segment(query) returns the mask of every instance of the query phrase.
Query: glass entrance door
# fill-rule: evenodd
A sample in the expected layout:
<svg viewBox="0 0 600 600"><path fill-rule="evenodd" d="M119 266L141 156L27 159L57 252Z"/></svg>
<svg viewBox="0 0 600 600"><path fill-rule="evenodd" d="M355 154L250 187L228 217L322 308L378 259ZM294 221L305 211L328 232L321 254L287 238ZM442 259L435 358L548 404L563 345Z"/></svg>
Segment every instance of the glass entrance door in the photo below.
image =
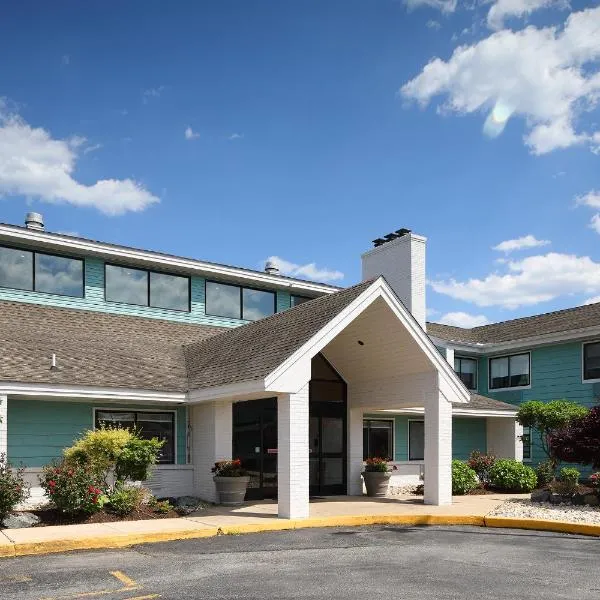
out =
<svg viewBox="0 0 600 600"><path fill-rule="evenodd" d="M243 467L249 472L250 478L246 499L251 500L277 497L277 408L276 399L261 400L235 403L233 407L233 441L232 456L241 460Z"/></svg>

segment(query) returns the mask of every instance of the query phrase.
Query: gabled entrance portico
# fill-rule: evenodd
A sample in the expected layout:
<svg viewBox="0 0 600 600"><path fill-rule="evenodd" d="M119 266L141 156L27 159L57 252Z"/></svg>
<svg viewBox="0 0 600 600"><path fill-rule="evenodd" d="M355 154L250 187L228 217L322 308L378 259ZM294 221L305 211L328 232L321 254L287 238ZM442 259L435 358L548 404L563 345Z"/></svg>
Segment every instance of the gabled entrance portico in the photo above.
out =
<svg viewBox="0 0 600 600"><path fill-rule="evenodd" d="M362 494L362 421L364 412L422 406L425 414L425 502L429 504L447 504L451 502L451 403L468 403L469 394L448 364L382 277L316 300L205 341L186 350L195 354L187 357L193 369L195 359L198 367L197 388L190 392L193 456L197 493L209 499L214 498L210 470L212 462L232 456L232 407L234 402L277 397L277 477L279 516L286 518L302 518L308 516L311 475L311 438L310 403L313 360L321 353L347 385L346 425L340 436L345 442L345 468L343 457L329 455L321 446L317 469L320 485L340 464L348 494ZM208 380L202 356L210 356L213 370ZM321 414L318 428L338 427Z"/></svg>

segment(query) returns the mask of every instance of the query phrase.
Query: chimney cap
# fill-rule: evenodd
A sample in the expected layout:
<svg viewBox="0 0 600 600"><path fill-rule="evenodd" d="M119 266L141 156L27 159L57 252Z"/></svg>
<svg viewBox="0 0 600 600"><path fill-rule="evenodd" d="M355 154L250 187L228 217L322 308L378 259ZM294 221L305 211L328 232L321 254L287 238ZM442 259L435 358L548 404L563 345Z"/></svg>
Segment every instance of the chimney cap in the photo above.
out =
<svg viewBox="0 0 600 600"><path fill-rule="evenodd" d="M374 247L378 247L388 242L411 233L411 229L401 228L376 239L372 241Z"/></svg>
<svg viewBox="0 0 600 600"><path fill-rule="evenodd" d="M280 274L279 273L279 268L277 264L273 261L271 260L267 260L265 264L264 271L269 274L276 275Z"/></svg>
<svg viewBox="0 0 600 600"><path fill-rule="evenodd" d="M25 224L26 228L32 229L43 230L44 228L44 221L43 217L41 213L33 212L27 212L25 219Z"/></svg>

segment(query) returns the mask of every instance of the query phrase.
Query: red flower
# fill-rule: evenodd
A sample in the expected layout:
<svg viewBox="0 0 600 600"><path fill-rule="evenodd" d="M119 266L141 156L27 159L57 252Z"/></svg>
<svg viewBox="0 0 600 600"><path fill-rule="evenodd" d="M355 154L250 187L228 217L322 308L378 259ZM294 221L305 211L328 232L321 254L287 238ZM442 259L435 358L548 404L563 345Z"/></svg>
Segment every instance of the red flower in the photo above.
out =
<svg viewBox="0 0 600 600"><path fill-rule="evenodd" d="M50 480L48 483L48 484L51 488L55 487L56 483L54 480Z"/></svg>

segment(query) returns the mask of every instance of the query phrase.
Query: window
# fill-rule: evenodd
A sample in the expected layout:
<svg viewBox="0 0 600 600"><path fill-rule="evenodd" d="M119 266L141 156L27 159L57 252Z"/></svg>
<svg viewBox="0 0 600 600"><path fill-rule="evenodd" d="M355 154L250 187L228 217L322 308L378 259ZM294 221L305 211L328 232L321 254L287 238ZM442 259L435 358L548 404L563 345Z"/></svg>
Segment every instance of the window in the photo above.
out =
<svg viewBox="0 0 600 600"><path fill-rule="evenodd" d="M599 342L584 344L583 347L583 380L593 380L600 379L600 342Z"/></svg>
<svg viewBox="0 0 600 600"><path fill-rule="evenodd" d="M393 427L394 423L393 420L383 420L367 419L363 421L363 460L375 457L381 457L393 460Z"/></svg>
<svg viewBox="0 0 600 600"><path fill-rule="evenodd" d="M409 460L424 460L424 421L409 420L408 456Z"/></svg>
<svg viewBox="0 0 600 600"><path fill-rule="evenodd" d="M531 436L531 427L523 427L523 433L521 438L523 447L523 460L527 461L531 461L531 445L532 441Z"/></svg>
<svg viewBox="0 0 600 600"><path fill-rule="evenodd" d="M295 295L291 295L290 300L290 304L291 308L292 308L299 305L312 299L307 297Z"/></svg>
<svg viewBox="0 0 600 600"><path fill-rule="evenodd" d="M477 389L477 360L470 358L456 357L454 361L454 370L465 385L469 390L473 390Z"/></svg>
<svg viewBox="0 0 600 600"><path fill-rule="evenodd" d="M0 287L32 291L76 297L84 297L84 273L83 260L61 256L53 255L6 247L0 247Z"/></svg>
<svg viewBox="0 0 600 600"><path fill-rule="evenodd" d="M108 301L180 311L190 311L190 281L189 277L166 274L110 264L105 264L105 299Z"/></svg>
<svg viewBox="0 0 600 600"><path fill-rule="evenodd" d="M95 424L96 428L103 426L136 429L142 438L146 439L157 438L165 441L159 457L159 464L175 464L175 414L171 412L153 412L119 411L97 410L95 416Z"/></svg>
<svg viewBox="0 0 600 600"><path fill-rule="evenodd" d="M494 389L529 386L530 382L530 357L529 353L514 355L489 359L490 370L489 383L489 389Z"/></svg>
<svg viewBox="0 0 600 600"><path fill-rule="evenodd" d="M255 321L275 313L275 307L276 297L274 292L241 287L233 285L206 281L206 306L205 310L207 315L217 316Z"/></svg>

